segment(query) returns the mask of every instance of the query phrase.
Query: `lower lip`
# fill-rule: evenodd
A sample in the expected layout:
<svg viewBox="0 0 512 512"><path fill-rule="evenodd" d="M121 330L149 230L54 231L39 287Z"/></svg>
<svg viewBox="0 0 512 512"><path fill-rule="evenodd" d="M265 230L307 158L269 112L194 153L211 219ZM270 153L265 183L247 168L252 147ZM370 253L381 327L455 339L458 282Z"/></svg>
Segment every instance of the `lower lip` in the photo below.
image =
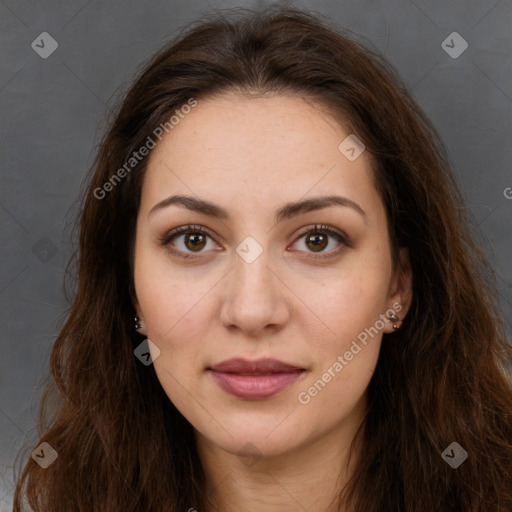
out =
<svg viewBox="0 0 512 512"><path fill-rule="evenodd" d="M239 398L254 399L261 399L269 397L281 391L291 385L305 373L304 369L292 372L288 372L274 373L270 375L259 375L251 376L232 373L220 372L213 370L209 370L216 381L223 390Z"/></svg>

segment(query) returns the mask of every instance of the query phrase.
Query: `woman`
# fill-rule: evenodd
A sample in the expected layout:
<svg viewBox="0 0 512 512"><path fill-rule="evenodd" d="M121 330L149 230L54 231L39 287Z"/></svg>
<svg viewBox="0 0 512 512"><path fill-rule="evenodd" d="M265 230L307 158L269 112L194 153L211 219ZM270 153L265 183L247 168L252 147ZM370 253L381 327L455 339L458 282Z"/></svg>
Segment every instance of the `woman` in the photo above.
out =
<svg viewBox="0 0 512 512"><path fill-rule="evenodd" d="M72 309L52 351L51 370L59 395L59 410L43 425L38 450L27 463L16 490L15 510L21 510L24 496L35 511L298 511L512 511L512 386L507 370L512 359L485 258L471 240L462 200L436 131L385 60L333 29L318 17L296 10L273 7L266 12L203 20L152 58L125 97L100 148L81 213L78 288ZM47 457L49 448L57 455L45 469L35 459Z"/></svg>

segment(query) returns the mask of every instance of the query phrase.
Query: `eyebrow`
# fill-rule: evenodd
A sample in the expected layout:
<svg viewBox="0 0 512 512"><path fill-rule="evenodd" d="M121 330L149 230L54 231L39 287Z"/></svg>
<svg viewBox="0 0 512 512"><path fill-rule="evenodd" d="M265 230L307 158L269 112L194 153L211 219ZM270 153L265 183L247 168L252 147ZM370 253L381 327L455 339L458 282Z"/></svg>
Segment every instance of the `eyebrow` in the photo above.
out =
<svg viewBox="0 0 512 512"><path fill-rule="evenodd" d="M278 209L275 215L275 222L277 223L294 217L307 212L321 209L332 206L339 206L351 208L362 216L366 222L366 214L359 204L345 197L334 195L315 197L295 202L290 202ZM194 197L183 195L172 195L159 202L151 208L148 217L158 211L172 205L177 205L196 212L216 218L221 219L230 220L230 216L227 210L212 202Z"/></svg>

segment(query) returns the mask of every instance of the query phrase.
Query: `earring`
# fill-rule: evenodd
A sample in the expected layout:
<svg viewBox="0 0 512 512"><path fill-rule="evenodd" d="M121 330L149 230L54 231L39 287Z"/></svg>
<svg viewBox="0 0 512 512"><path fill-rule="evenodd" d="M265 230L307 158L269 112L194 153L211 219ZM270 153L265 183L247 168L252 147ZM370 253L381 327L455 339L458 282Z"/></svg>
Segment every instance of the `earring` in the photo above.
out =
<svg viewBox="0 0 512 512"><path fill-rule="evenodd" d="M141 329L142 328L142 324L140 318L136 316L134 317L135 325L135 330Z"/></svg>
<svg viewBox="0 0 512 512"><path fill-rule="evenodd" d="M393 322L393 328L396 330L398 330L401 326L403 322L398 316L393 313L390 315L388 315L388 319L392 322Z"/></svg>

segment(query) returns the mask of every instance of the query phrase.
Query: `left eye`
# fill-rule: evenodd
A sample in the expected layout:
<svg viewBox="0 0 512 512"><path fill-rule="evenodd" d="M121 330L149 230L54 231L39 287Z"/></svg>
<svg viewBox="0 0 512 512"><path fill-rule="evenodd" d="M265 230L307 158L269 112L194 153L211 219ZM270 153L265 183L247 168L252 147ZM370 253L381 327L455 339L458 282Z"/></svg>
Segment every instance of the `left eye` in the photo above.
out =
<svg viewBox="0 0 512 512"><path fill-rule="evenodd" d="M349 244L346 236L334 229L328 226L317 226L311 228L299 237L298 241L303 239L303 244L314 253L325 252L332 253L333 251L337 253L339 249L333 249L326 251L323 250L329 245L329 238L334 238L337 242L343 246L349 246Z"/></svg>

